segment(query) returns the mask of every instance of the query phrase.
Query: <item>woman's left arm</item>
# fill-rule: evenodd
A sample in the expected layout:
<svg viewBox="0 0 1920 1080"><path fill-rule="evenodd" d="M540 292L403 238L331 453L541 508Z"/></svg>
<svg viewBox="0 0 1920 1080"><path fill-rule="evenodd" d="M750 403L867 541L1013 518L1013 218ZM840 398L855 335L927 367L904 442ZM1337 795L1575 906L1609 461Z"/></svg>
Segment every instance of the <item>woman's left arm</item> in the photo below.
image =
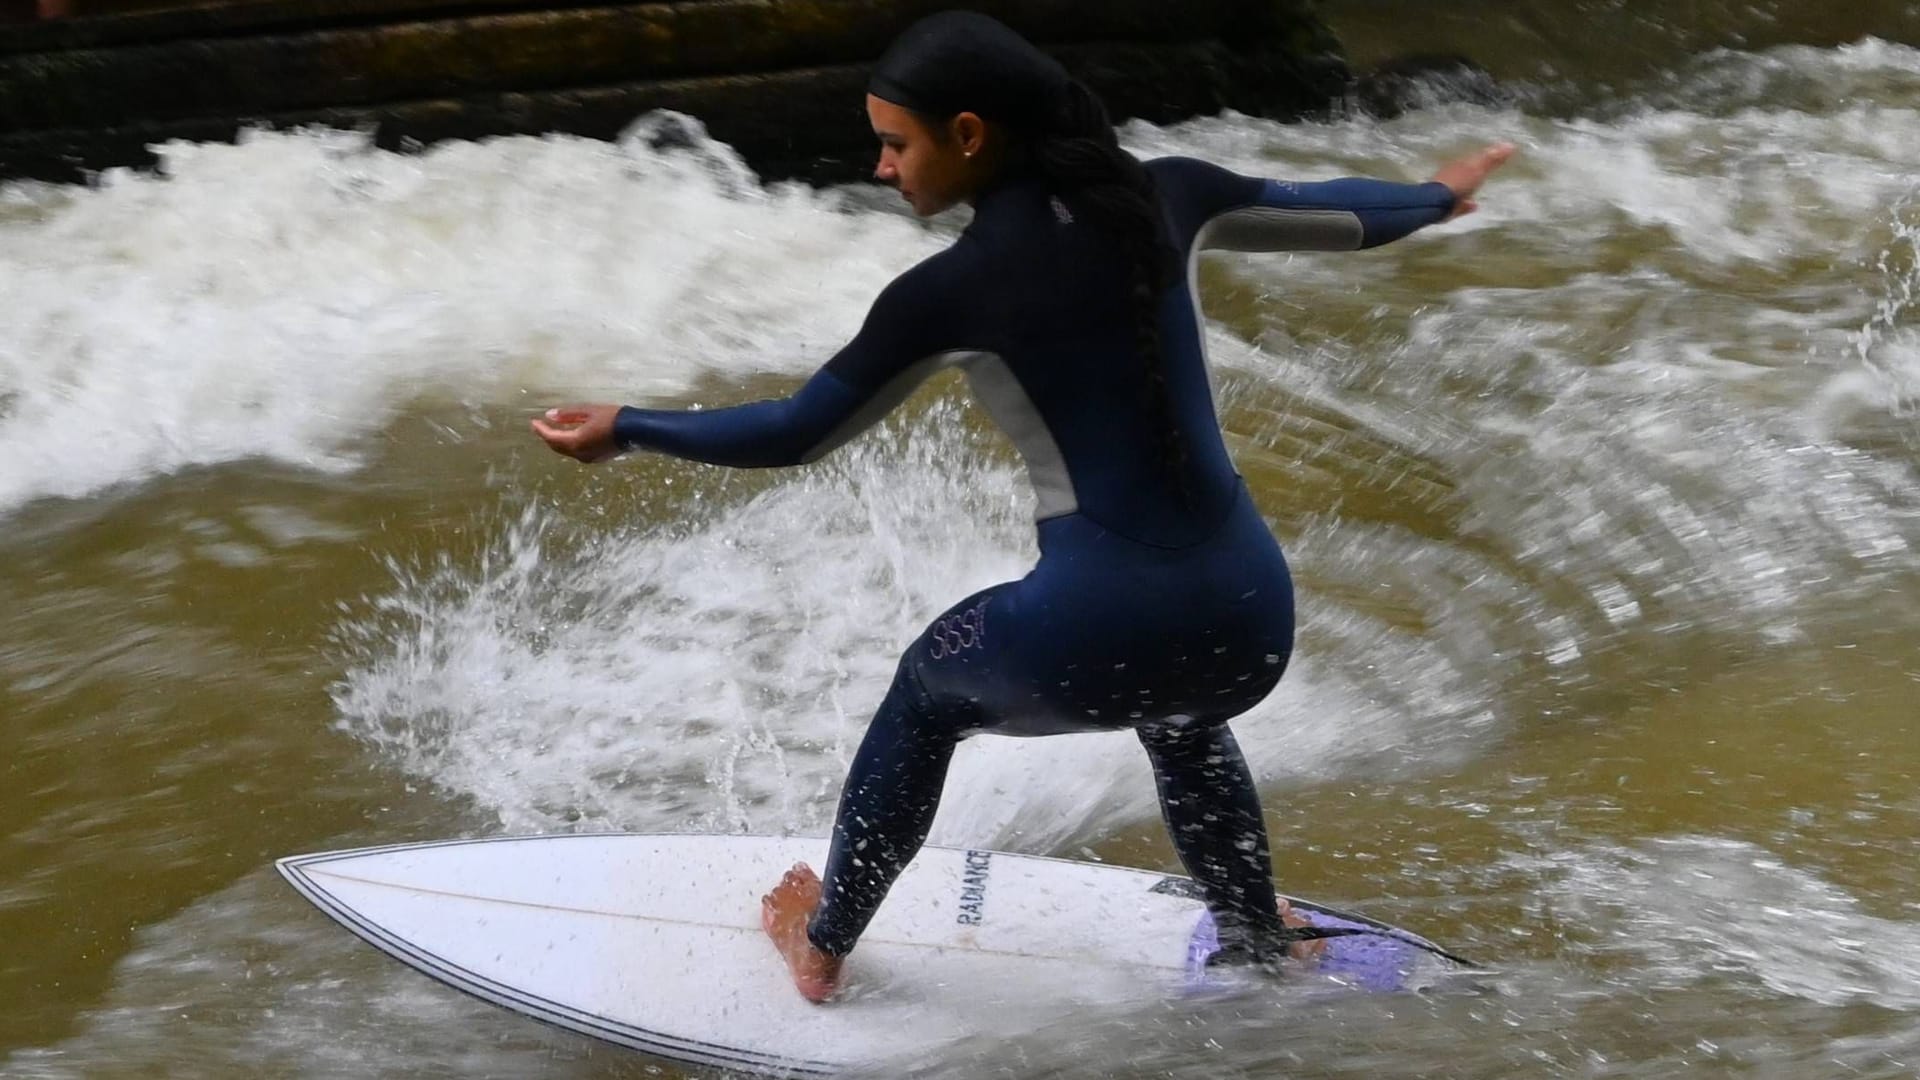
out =
<svg viewBox="0 0 1920 1080"><path fill-rule="evenodd" d="M1490 174L1512 157L1514 146L1501 142L1444 165L1428 183L1410 184L1366 178L1347 178L1318 182L1240 179L1253 188L1238 202L1211 216L1199 231L1199 247L1253 252L1358 250L1380 246L1404 237L1424 227L1452 219L1477 209L1474 196Z"/></svg>

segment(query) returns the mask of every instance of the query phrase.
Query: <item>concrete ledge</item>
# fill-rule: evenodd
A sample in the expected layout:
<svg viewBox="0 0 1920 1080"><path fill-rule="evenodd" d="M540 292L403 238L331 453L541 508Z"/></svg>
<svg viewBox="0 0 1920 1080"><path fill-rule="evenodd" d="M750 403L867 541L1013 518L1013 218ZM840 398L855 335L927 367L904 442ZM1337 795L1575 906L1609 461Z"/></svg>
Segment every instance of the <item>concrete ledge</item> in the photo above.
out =
<svg viewBox="0 0 1920 1080"><path fill-rule="evenodd" d="M224 140L246 125L375 127L382 146L549 130L609 138L646 110L668 108L694 114L766 175L840 179L863 171L870 141L861 109L866 64L910 21L947 5L927 0L728 0L532 8L512 0L281 0L9 29L0 33L0 176L74 179L89 169L151 163L146 145L171 139ZM1290 117L1322 108L1343 90L1347 75L1336 41L1300 0L1106 0L1094 9L1075 0L980 0L973 6L999 15L1050 49L1105 96L1116 114L1166 121L1228 107Z"/></svg>

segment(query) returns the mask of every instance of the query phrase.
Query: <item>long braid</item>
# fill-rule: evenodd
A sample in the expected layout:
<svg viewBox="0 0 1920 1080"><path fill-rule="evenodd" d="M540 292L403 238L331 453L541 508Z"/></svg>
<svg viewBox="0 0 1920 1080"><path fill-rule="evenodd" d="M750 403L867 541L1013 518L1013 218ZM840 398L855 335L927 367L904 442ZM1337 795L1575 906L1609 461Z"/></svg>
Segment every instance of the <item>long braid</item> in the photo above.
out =
<svg viewBox="0 0 1920 1080"><path fill-rule="evenodd" d="M1184 481L1189 456L1177 422L1161 356L1157 311L1159 295L1177 279L1177 256L1167 238L1151 173L1120 145L1105 107L1085 85L1075 80L1070 85L1054 118L1033 144L1034 156L1051 192L1118 238L1130 262L1135 333L1149 415L1156 417L1155 438L1169 485L1185 500L1192 497Z"/></svg>

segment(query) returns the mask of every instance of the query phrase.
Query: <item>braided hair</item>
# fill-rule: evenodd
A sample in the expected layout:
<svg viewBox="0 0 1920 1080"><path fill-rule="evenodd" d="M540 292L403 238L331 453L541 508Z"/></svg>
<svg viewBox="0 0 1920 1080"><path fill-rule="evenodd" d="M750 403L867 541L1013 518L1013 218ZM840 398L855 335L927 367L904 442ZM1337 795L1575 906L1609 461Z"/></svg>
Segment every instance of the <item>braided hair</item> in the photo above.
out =
<svg viewBox="0 0 1920 1080"><path fill-rule="evenodd" d="M1182 480L1189 459L1175 416L1159 341L1158 297L1178 279L1177 256L1167 236L1153 179L1141 162L1120 146L1104 105L1082 82L1072 80L1050 124L1034 140L1032 152L1049 191L1118 239L1129 265L1136 346L1149 415L1155 417L1154 432L1169 484L1185 499L1191 496Z"/></svg>
<svg viewBox="0 0 1920 1080"><path fill-rule="evenodd" d="M1090 89L1070 76L1060 64L1000 22L975 12L949 11L919 20L896 40L876 66L869 84L870 93L932 119L934 129L964 110L1002 125L1039 173L1048 191L1074 214L1117 239L1129 266L1136 345L1145 396L1168 485L1184 499L1192 498L1184 482L1188 455L1174 412L1159 340L1158 297L1179 278L1177 255L1168 238L1152 176L1119 142L1105 107Z"/></svg>

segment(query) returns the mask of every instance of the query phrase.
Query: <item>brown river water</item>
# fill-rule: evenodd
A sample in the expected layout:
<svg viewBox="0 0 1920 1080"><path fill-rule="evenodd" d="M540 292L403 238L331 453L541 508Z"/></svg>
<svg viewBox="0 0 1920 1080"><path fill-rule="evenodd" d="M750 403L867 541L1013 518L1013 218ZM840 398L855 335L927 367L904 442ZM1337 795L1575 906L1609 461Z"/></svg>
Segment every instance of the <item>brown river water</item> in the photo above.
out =
<svg viewBox="0 0 1920 1080"><path fill-rule="evenodd" d="M650 458L581 470L536 444L526 418L566 399L715 404L783 390L833 352L891 276L948 241L959 222L913 223L881 192L762 186L718 145L660 154L645 143L518 139L392 157L351 136L302 133L169 152L170 180L114 174L92 189L0 186L0 1076L696 1076L493 1009L399 967L334 926L278 881L271 860L295 852L451 836L565 830L824 832L847 758L905 640L954 597L1021 572L1033 555L1028 493L1011 451L952 381L933 383L877 431L814 467L750 475ZM969 1041L908 1051L872 1076L1914 1077L1920 1064L1920 328L1920 54L1912 7L1882 6L1490 2L1468 15L1353 0L1328 6L1361 61L1427 49L1468 51L1506 81L1505 98L1291 127L1236 115L1124 132L1138 153L1190 153L1271 176L1420 178L1444 157L1497 137L1522 147L1470 218L1370 254L1207 257L1201 280L1232 448L1300 579L1300 653L1278 693L1235 725L1262 781L1283 887L1414 927L1498 969L1479 994L1175 1003L1034 1023L1016 1012ZM1129 736L969 742L956 762L934 840L1171 869L1144 762Z"/></svg>

